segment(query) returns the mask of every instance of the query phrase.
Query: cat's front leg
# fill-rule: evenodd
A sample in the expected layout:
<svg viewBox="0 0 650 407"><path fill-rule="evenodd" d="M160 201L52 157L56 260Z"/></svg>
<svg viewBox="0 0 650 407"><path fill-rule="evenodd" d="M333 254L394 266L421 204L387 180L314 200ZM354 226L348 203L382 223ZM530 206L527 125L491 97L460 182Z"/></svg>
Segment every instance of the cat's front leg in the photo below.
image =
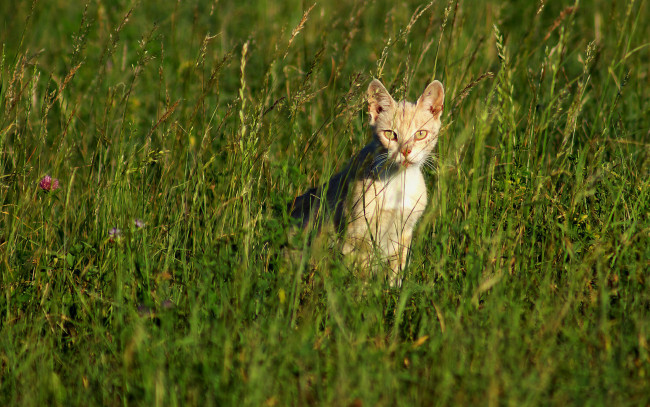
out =
<svg viewBox="0 0 650 407"><path fill-rule="evenodd" d="M412 238L412 234L403 234L399 240L399 246L396 255L391 259L390 264L391 268L389 282L391 287L396 288L401 287L404 275L403 274L406 267Z"/></svg>

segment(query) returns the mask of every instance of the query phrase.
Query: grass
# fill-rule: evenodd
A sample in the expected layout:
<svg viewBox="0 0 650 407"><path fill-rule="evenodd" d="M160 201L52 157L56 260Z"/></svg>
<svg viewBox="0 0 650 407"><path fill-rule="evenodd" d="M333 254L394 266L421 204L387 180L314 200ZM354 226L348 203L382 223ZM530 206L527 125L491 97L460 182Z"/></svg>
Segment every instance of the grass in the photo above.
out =
<svg viewBox="0 0 650 407"><path fill-rule="evenodd" d="M327 2L159 2L95 1L85 4L53 0L2 3L0 81L0 405L365 405L650 405L650 198L650 110L648 2L583 0L572 5L541 1ZM385 281L366 281L349 272L337 257L314 248L312 263L294 264L282 259L291 226L284 205L303 190L324 181L369 139L364 93L372 77L380 77L395 96L414 99L434 77L444 83L447 96L436 171L426 173L431 201L415 235L410 263L402 289L390 289ZM47 173L61 182L58 191L44 192L37 184Z"/></svg>

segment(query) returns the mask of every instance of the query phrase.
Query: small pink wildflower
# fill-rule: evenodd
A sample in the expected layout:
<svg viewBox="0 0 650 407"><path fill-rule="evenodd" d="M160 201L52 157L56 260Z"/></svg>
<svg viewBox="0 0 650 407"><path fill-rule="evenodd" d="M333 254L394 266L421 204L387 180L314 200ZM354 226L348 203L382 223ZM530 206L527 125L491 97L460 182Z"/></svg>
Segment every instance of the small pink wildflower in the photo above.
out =
<svg viewBox="0 0 650 407"><path fill-rule="evenodd" d="M43 191L48 192L54 191L58 189L59 189L59 180L57 179L52 179L51 175L46 175L39 181L39 186Z"/></svg>
<svg viewBox="0 0 650 407"><path fill-rule="evenodd" d="M115 227L113 227L113 228L109 230L109 240L112 242L121 238L122 232L119 228Z"/></svg>

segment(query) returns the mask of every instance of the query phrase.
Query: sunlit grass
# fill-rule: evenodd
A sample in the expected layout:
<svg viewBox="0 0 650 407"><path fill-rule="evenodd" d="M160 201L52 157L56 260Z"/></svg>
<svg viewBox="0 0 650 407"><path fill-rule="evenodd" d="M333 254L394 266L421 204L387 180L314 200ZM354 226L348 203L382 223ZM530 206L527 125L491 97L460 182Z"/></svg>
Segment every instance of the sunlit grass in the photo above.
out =
<svg viewBox="0 0 650 407"><path fill-rule="evenodd" d="M0 404L7 405L560 405L646 405L650 403L650 294L647 275L650 264L648 41L647 5L642 1L586 1L567 6L554 2L344 2L326 3L276 2L89 2L87 6L54 0L46 2L4 2L0 9L3 16L0 103ZM447 98L434 166L425 169L431 201L417 229L403 287L393 290L383 280L359 278L325 243L303 248L312 257L298 263L285 253L291 230L285 205L299 193L326 180L369 140L364 93L372 77L379 77L396 98L414 99L433 78L444 82Z"/></svg>

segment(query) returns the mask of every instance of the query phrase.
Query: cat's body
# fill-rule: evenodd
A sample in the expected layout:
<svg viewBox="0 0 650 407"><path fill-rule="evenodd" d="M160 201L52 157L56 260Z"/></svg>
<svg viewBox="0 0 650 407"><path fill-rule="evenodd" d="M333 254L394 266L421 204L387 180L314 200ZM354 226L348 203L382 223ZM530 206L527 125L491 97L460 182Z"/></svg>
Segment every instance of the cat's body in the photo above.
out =
<svg viewBox="0 0 650 407"><path fill-rule="evenodd" d="M373 80L368 89L370 123L373 130L373 140L358 153L343 170L333 176L326 185L308 191L293 202L291 215L302 220L304 228L311 222L319 225L330 218L342 239L342 254L354 256L364 268L369 266L375 254L391 265L391 286L401 282L400 273L405 267L413 231L427 204L427 192L421 168L429 157L437 141L444 98L444 91L440 82L435 81L428 86L415 105L405 101L395 102L378 80Z"/></svg>

